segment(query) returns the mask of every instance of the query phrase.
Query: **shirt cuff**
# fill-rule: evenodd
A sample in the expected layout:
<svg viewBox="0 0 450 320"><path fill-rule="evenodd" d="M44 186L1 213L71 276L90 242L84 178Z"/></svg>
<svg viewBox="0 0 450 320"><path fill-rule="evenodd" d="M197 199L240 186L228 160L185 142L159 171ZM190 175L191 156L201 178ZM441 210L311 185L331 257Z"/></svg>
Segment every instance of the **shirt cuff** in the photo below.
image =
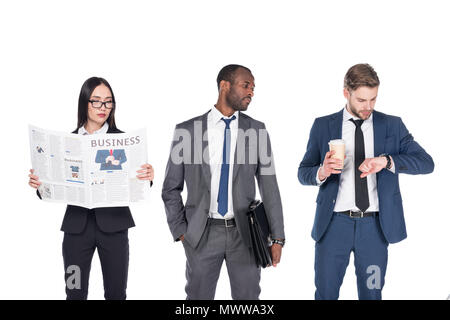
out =
<svg viewBox="0 0 450 320"><path fill-rule="evenodd" d="M327 179L326 177L322 182L319 178L319 171L322 166L321 165L317 171L316 176L316 182L317 186L321 186Z"/></svg>

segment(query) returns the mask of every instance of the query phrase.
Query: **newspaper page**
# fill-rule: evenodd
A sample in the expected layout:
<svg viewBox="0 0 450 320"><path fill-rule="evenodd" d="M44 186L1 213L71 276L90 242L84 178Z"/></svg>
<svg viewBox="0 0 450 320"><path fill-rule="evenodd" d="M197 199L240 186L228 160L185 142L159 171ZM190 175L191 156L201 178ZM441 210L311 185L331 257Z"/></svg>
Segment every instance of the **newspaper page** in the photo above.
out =
<svg viewBox="0 0 450 320"><path fill-rule="evenodd" d="M149 195L149 181L142 181L136 178L137 170L141 169L141 165L147 163L147 147L146 130L142 129L127 133L81 135L51 131L29 125L30 150L32 167L42 183L38 190L43 200L55 202L64 202L68 204L90 208L101 207L128 206L130 202L135 202L147 200Z"/></svg>

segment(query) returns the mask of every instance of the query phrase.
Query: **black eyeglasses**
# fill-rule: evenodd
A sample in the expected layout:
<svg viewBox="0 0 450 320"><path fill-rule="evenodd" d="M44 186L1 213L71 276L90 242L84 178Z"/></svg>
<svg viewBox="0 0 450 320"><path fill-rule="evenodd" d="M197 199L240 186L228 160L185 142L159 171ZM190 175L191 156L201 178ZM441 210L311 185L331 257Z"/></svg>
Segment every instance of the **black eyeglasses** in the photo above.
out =
<svg viewBox="0 0 450 320"><path fill-rule="evenodd" d="M112 109L114 105L113 101L106 101L104 102L96 100L88 100L91 104L93 108L99 109L104 105L106 109Z"/></svg>

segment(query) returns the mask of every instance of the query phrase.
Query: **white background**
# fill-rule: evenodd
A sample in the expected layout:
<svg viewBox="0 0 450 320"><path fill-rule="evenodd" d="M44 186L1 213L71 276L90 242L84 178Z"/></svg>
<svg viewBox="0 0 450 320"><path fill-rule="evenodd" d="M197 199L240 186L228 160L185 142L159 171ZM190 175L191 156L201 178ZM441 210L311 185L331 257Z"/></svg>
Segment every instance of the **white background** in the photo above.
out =
<svg viewBox="0 0 450 320"><path fill-rule="evenodd" d="M445 299L450 293L450 221L448 183L448 135L450 65L448 5L446 1L136 1L5 1L0 4L1 47L0 52L1 163L0 266L0 299L64 299L64 272L61 248L63 233L59 231L65 209L64 205L40 201L27 183L30 164L27 127L29 123L48 129L69 132L76 128L78 94L82 84L90 76L101 76L109 81L116 95L118 128L126 131L147 126L149 143L149 162L155 167L155 180L150 202L131 206L137 227L130 230L130 260L128 290L128 299L185 299L185 258L181 244L172 242L160 194L173 131L175 124L206 112L217 100L216 76L222 66L232 63L243 64L252 70L256 80L255 97L246 113L265 123L271 135L284 209L287 242L280 266L262 272L261 299L312 299L314 295L314 242L310 236L314 215L317 188L301 186L297 179L297 169L305 150L310 128L315 117L336 112L344 106L342 91L343 77L348 68L356 63L367 62L375 67L381 82L376 110L400 116L417 141L433 156L436 165L434 173L424 176L401 176L401 187L409 238L389 247L389 263L383 295L385 299ZM103 287L99 259L95 253L91 270L89 299L103 299ZM356 282L352 258L341 291L341 299L357 299ZM216 299L231 298L225 265L216 292Z"/></svg>

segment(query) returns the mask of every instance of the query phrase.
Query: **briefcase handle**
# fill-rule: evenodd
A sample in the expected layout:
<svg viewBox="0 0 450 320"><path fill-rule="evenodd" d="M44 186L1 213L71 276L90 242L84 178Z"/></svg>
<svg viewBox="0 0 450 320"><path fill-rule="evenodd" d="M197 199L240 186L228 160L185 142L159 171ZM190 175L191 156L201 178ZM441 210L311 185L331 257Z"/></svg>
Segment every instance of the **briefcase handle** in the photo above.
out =
<svg viewBox="0 0 450 320"><path fill-rule="evenodd" d="M252 201L249 206L249 211L254 211L261 203L261 201L259 200L252 200Z"/></svg>

